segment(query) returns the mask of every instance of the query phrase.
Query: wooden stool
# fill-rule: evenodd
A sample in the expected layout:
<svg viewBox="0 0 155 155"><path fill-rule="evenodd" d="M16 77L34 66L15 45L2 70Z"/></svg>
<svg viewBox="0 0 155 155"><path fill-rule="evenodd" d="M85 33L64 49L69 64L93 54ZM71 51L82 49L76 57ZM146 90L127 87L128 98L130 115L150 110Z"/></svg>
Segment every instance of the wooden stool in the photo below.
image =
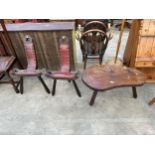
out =
<svg viewBox="0 0 155 155"><path fill-rule="evenodd" d="M106 65L98 65L87 68L84 72L82 78L82 80L86 86L87 86L94 91L91 99L89 104L92 105L93 105L98 91L104 91L109 90L114 88L123 87L132 87L133 95L134 98L137 98L136 86L141 86L144 84L145 80L145 75L139 71L135 69L125 67L125 66Z"/></svg>

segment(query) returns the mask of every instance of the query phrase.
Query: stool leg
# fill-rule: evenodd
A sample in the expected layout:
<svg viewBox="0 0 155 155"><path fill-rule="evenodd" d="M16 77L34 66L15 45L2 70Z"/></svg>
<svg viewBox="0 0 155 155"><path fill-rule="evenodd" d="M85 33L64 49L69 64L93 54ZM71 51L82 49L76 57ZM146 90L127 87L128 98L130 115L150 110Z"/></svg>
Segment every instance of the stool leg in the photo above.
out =
<svg viewBox="0 0 155 155"><path fill-rule="evenodd" d="M20 80L20 92L22 95L24 91L24 87L23 83L24 79L21 75Z"/></svg>
<svg viewBox="0 0 155 155"><path fill-rule="evenodd" d="M136 87L132 87L133 95L134 98L137 98L137 94Z"/></svg>
<svg viewBox="0 0 155 155"><path fill-rule="evenodd" d="M12 78L8 72L6 72L7 76L8 76L9 80L13 87L16 93L19 93L19 91L15 84L14 80Z"/></svg>
<svg viewBox="0 0 155 155"><path fill-rule="evenodd" d="M81 93L75 81L76 80L72 80L74 86L78 96L81 97Z"/></svg>
<svg viewBox="0 0 155 155"><path fill-rule="evenodd" d="M50 94L50 90L49 89L45 83L41 76L38 76L38 78L42 84L48 94Z"/></svg>
<svg viewBox="0 0 155 155"><path fill-rule="evenodd" d="M56 85L57 81L58 80L54 79L53 84L52 94L54 97L56 90Z"/></svg>
<svg viewBox="0 0 155 155"><path fill-rule="evenodd" d="M20 79L19 82L18 81L16 87L18 88L20 85Z"/></svg>
<svg viewBox="0 0 155 155"><path fill-rule="evenodd" d="M97 92L99 91L94 91L89 104L91 107L93 105L96 98Z"/></svg>

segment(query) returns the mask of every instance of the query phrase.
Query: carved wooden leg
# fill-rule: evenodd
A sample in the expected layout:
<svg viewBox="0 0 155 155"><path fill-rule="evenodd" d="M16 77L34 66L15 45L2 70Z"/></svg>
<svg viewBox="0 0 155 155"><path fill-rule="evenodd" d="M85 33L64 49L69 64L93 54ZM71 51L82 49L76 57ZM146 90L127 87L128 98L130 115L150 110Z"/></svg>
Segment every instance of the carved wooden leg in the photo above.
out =
<svg viewBox="0 0 155 155"><path fill-rule="evenodd" d="M13 87L16 93L19 93L19 91L15 84L14 80L12 78L8 72L6 72L7 76L8 76L9 80Z"/></svg>
<svg viewBox="0 0 155 155"><path fill-rule="evenodd" d="M76 80L72 80L74 86L78 96L81 97L81 93L75 81Z"/></svg>
<svg viewBox="0 0 155 155"><path fill-rule="evenodd" d="M151 105L155 103L155 98L154 98L147 104Z"/></svg>
<svg viewBox="0 0 155 155"><path fill-rule="evenodd" d="M21 76L20 79L20 93L23 94L24 90L24 86L23 81L24 83L24 77Z"/></svg>
<svg viewBox="0 0 155 155"><path fill-rule="evenodd" d="M17 83L16 87L18 88L20 85L20 79Z"/></svg>
<svg viewBox="0 0 155 155"><path fill-rule="evenodd" d="M53 86L52 95L54 96L55 95L56 87L57 80L55 78L53 82Z"/></svg>
<svg viewBox="0 0 155 155"><path fill-rule="evenodd" d="M38 76L38 78L42 84L48 94L50 94L50 90L49 89L44 81L41 76Z"/></svg>
<svg viewBox="0 0 155 155"><path fill-rule="evenodd" d="M133 95L134 98L137 98L137 94L136 87L132 87Z"/></svg>
<svg viewBox="0 0 155 155"><path fill-rule="evenodd" d="M89 104L91 107L93 105L96 98L97 92L99 91L94 91Z"/></svg>

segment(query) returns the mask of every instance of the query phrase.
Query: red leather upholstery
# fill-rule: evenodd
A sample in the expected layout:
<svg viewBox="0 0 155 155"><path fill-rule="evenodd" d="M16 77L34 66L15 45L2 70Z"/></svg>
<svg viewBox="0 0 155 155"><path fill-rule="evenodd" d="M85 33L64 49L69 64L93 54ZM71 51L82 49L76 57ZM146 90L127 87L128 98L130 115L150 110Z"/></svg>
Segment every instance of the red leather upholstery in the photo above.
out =
<svg viewBox="0 0 155 155"><path fill-rule="evenodd" d="M26 36L24 39L24 45L27 61L27 68L23 70L19 69L15 69L14 72L15 75L24 76L35 76L41 74L41 71L37 70L36 69L37 65L36 60L36 56L34 46L32 40L33 39L29 36Z"/></svg>
<svg viewBox="0 0 155 155"><path fill-rule="evenodd" d="M60 47L60 70L63 72L69 72L70 70L70 63L69 50L69 46L65 44L61 44Z"/></svg>
<svg viewBox="0 0 155 155"><path fill-rule="evenodd" d="M71 72L70 69L70 57L69 48L69 44L65 42L64 44L64 42L60 42L59 48L60 54L60 70L58 71L54 71L51 73L47 73L47 77L48 76L54 79L62 79L73 80L77 78L77 72ZM60 38L63 39L63 38L64 37Z"/></svg>
<svg viewBox="0 0 155 155"><path fill-rule="evenodd" d="M36 57L34 47L32 40L31 38L28 42L25 37L24 42L24 46L26 54L27 61L28 65L27 66L27 70L31 70L32 71L36 69Z"/></svg>

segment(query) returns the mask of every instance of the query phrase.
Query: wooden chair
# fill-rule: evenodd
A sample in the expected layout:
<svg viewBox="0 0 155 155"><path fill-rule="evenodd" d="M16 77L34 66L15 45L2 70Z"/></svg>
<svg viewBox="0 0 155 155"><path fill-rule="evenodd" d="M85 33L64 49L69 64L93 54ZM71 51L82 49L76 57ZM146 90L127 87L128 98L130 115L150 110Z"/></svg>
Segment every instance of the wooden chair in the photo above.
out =
<svg viewBox="0 0 155 155"><path fill-rule="evenodd" d="M20 92L22 95L24 91L23 80L24 82L24 77L38 77L38 78L44 87L47 93L50 93L50 90L49 90L41 76L42 74L42 72L41 71L37 69L37 63L35 51L34 46L32 40L32 38L28 35L27 34L24 38L24 46L26 54L27 62L27 68L25 69L14 69L13 74L14 75L15 75L20 77L20 81L18 85L19 86L20 84Z"/></svg>
<svg viewBox="0 0 155 155"><path fill-rule="evenodd" d="M80 41L80 45L82 52L84 65L84 69L86 68L87 60L88 59L99 59L99 64L103 64L102 63L103 56L107 47L109 39L106 33L100 30L96 29L91 29L93 30L89 30L83 33L81 38Z"/></svg>
<svg viewBox="0 0 155 155"><path fill-rule="evenodd" d="M18 88L17 88L15 83L10 74L10 71L15 61L15 57L13 56L0 56L0 83L8 83L12 84L13 87L16 93L20 93L19 92ZM8 77L8 80L2 80L4 77Z"/></svg>
<svg viewBox="0 0 155 155"><path fill-rule="evenodd" d="M16 58L16 54L14 53L15 56L9 56L12 55L9 51L8 53L8 49L13 52L14 50L11 40L9 36L6 28L4 22L4 20L0 19L0 24L3 31L3 33L0 33L0 83L4 83L6 84L8 83L12 85L16 93L19 93L19 91L17 87L16 88L16 83L13 79L10 74L10 72L13 66L17 59ZM7 49L6 47L7 45Z"/></svg>
<svg viewBox="0 0 155 155"><path fill-rule="evenodd" d="M48 71L46 75L54 80L53 85L52 95L54 96L55 94L56 88L56 84L57 80L68 80L69 82L72 81L78 96L81 97L81 93L75 81L78 77L78 72L74 72L70 70L70 60L69 49L68 38L66 36L62 36L59 41L60 60L60 70L56 71Z"/></svg>

